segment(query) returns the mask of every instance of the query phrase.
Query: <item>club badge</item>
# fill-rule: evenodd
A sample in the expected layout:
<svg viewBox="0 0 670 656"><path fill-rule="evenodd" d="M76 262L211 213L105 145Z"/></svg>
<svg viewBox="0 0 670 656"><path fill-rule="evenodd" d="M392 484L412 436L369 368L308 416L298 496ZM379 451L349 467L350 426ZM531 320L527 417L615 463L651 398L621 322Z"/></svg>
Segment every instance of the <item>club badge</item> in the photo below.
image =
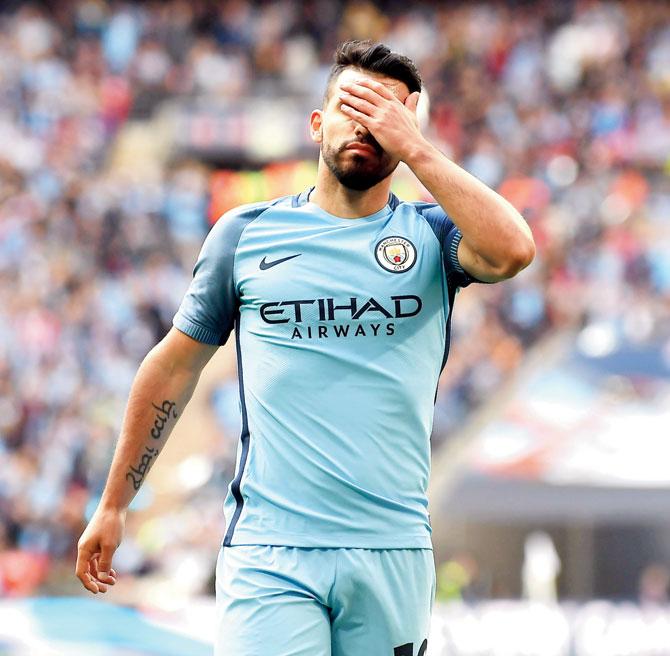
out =
<svg viewBox="0 0 670 656"><path fill-rule="evenodd" d="M391 236L380 241L375 248L375 256L379 265L386 270L395 273L401 273L407 271L412 268L416 261L416 250L413 244L408 240L399 236Z"/></svg>

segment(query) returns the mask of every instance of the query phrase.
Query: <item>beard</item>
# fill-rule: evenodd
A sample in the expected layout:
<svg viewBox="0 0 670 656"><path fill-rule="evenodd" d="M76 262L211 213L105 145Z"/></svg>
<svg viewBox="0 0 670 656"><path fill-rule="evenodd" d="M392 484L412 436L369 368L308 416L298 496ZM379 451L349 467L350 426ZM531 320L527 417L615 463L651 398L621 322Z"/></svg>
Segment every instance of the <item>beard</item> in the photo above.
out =
<svg viewBox="0 0 670 656"><path fill-rule="evenodd" d="M397 168L397 163L392 162L386 152L375 143L368 140L364 142L374 147L376 152L375 156L365 156L355 153L348 154L347 147L351 142L347 142L338 148L324 144L322 148L322 156L325 163L333 174L344 187L356 191L364 191L374 186L389 176Z"/></svg>

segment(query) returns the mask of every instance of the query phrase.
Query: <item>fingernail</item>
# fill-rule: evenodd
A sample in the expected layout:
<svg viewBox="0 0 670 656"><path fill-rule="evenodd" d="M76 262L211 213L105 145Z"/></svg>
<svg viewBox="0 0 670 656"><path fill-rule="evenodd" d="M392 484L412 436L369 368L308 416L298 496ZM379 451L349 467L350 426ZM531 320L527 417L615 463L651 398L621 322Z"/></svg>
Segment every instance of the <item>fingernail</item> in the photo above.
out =
<svg viewBox="0 0 670 656"><path fill-rule="evenodd" d="M98 575L102 576L107 577L109 576L109 572L104 572L102 571L98 573L100 574Z"/></svg>

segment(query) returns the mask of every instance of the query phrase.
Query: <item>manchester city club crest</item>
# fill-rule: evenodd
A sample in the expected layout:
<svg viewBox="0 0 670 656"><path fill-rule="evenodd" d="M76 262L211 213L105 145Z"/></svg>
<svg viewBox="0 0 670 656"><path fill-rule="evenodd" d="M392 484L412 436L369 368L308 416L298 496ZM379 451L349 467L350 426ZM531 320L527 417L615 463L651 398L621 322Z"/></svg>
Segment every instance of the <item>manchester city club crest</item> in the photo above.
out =
<svg viewBox="0 0 670 656"><path fill-rule="evenodd" d="M406 238L398 236L391 236L380 241L375 248L375 256L379 265L386 270L395 273L401 273L407 271L412 268L416 261L416 249L412 243Z"/></svg>

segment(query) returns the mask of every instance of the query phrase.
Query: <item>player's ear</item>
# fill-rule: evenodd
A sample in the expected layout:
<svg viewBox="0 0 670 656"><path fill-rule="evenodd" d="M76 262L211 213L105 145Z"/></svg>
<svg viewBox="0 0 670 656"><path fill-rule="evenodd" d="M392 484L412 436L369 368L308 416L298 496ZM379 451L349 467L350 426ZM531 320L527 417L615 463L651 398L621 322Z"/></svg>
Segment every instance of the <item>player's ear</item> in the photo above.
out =
<svg viewBox="0 0 670 656"><path fill-rule="evenodd" d="M322 143L322 110L313 110L310 117L310 136L313 142L318 143Z"/></svg>

